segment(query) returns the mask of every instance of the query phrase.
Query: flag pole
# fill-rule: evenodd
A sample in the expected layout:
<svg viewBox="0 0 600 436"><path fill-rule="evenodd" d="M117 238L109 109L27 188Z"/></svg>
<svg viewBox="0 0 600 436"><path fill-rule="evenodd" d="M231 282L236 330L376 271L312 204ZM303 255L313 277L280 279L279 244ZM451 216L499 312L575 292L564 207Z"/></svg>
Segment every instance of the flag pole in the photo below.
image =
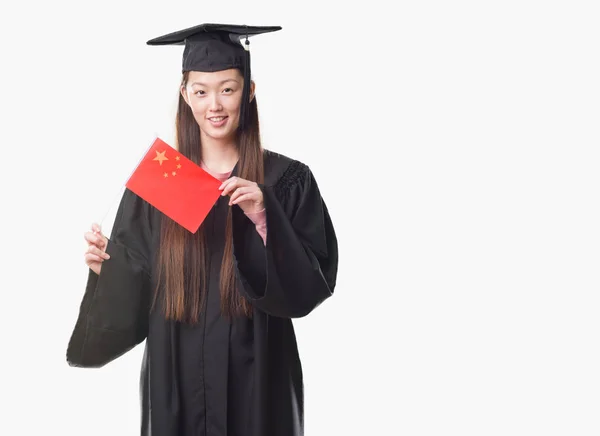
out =
<svg viewBox="0 0 600 436"><path fill-rule="evenodd" d="M159 137L155 131L154 138L150 144L141 155L138 161L129 174L125 180L125 182L121 184L119 190L110 203L108 208L104 214L99 224L100 230L102 233L102 228L104 221L108 215L108 214L112 209L117 200L122 196L123 187L127 184L127 182L140 164L148 152L155 142Z"/></svg>

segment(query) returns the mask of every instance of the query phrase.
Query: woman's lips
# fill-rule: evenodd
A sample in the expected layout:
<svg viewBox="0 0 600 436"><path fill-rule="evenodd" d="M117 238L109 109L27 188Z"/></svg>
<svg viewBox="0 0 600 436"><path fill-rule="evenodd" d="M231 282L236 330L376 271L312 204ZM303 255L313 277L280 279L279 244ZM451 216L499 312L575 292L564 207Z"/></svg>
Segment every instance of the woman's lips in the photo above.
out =
<svg viewBox="0 0 600 436"><path fill-rule="evenodd" d="M212 126L216 127L220 127L224 125L229 117L225 116L223 117L212 117L208 119Z"/></svg>

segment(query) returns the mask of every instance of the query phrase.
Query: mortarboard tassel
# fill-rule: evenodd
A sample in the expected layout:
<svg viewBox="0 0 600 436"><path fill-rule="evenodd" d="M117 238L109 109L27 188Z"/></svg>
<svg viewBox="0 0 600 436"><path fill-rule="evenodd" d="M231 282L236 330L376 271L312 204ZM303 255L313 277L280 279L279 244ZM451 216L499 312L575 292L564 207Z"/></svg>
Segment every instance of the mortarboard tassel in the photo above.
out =
<svg viewBox="0 0 600 436"><path fill-rule="evenodd" d="M245 43L244 47L245 51L244 62L244 83L242 99L240 119L240 129L242 130L246 129L249 122L249 107L250 85L251 78L250 69L250 52L248 35L246 35Z"/></svg>

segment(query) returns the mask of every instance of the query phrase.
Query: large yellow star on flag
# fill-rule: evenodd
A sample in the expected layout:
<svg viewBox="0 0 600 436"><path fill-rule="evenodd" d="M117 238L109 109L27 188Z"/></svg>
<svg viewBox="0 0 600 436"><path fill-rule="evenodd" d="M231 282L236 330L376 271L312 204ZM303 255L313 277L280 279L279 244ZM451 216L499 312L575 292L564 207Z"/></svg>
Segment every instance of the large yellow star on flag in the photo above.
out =
<svg viewBox="0 0 600 436"><path fill-rule="evenodd" d="M156 157L152 160L159 161L159 163L161 166L164 160L169 160L165 155L166 151L160 152L156 151Z"/></svg>

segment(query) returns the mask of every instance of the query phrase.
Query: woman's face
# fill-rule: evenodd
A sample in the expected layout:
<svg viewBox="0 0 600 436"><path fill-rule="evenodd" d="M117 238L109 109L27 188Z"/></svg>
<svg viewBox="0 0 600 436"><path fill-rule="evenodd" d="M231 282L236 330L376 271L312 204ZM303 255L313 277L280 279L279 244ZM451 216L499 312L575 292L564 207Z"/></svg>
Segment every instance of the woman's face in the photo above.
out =
<svg viewBox="0 0 600 436"><path fill-rule="evenodd" d="M189 72L188 80L186 86L181 88L182 95L192 111L195 119L204 134L215 139L224 139L233 136L239 124L239 119L243 86L243 76L237 68L214 72L201 72L193 71ZM254 84L252 81L250 92L251 100L254 93Z"/></svg>

